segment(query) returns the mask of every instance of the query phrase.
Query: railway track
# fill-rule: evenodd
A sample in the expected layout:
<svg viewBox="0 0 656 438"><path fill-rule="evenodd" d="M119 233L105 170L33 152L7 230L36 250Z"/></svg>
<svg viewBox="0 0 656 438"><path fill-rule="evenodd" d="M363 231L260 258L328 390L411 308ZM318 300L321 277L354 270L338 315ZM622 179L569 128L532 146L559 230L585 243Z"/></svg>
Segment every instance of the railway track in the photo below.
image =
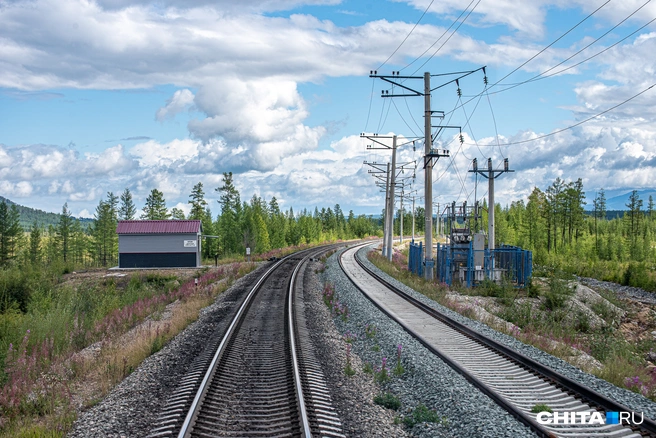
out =
<svg viewBox="0 0 656 438"><path fill-rule="evenodd" d="M331 399L319 364L315 358L306 327L301 287L296 286L298 276L308 260L326 252L335 245L300 252L275 262L250 291L218 345L211 345L190 371L171 398L149 437L279 437L299 437L322 436L343 437L340 421L331 405Z"/></svg>
<svg viewBox="0 0 656 438"><path fill-rule="evenodd" d="M402 292L372 271L357 258L358 247L345 250L339 260L341 267L357 288L385 313L479 389L540 436L547 437L624 437L656 436L656 423L646 418L639 424L606 424L606 412L626 412L630 410L624 406L555 372L548 368L478 333ZM536 405L546 405L560 416L559 424L540 424L537 420L537 413L531 412ZM603 420L603 424L589 424L592 418ZM553 416L542 415L542 419L553 420ZM562 416L566 411L569 415L567 420Z"/></svg>

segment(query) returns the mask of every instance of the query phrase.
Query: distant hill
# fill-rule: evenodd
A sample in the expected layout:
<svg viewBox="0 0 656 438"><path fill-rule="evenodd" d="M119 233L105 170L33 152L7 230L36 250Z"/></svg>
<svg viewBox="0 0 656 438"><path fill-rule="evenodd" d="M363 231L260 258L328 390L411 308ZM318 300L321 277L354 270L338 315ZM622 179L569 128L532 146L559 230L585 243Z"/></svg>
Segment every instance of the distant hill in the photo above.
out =
<svg viewBox="0 0 656 438"><path fill-rule="evenodd" d="M626 212L626 210L607 210L606 213L606 218L607 220L611 220L617 218L622 218ZM585 213L590 216L594 216L594 211L586 210Z"/></svg>
<svg viewBox="0 0 656 438"><path fill-rule="evenodd" d="M20 224L24 230L29 230L35 220L39 226L48 228L48 225L56 225L60 219L61 214L46 212L38 209L22 206L4 197L0 196L0 203L4 200L9 205L16 205L20 215ZM83 229L86 229L93 221L92 219L84 218L75 218L80 221Z"/></svg>
<svg viewBox="0 0 656 438"><path fill-rule="evenodd" d="M631 190L624 191L614 190L606 193L606 207L608 211L622 211L627 210L626 204L629 202L629 198L631 194ZM638 190L639 197L643 202L642 210L646 212L649 198L650 195L656 203L656 189L645 189L643 190ZM598 192L587 192L588 197L586 198L587 205L585 206L586 210L591 211L594 207L593 201Z"/></svg>
<svg viewBox="0 0 656 438"><path fill-rule="evenodd" d="M627 210L626 204L629 202L629 198L631 194L631 191L627 191L626 193L611 197L607 199L607 208L610 210ZM643 211L647 209L648 201L651 195L656 203L656 190L652 189L646 189L644 190L638 190L639 198L643 201L643 205L642 209Z"/></svg>

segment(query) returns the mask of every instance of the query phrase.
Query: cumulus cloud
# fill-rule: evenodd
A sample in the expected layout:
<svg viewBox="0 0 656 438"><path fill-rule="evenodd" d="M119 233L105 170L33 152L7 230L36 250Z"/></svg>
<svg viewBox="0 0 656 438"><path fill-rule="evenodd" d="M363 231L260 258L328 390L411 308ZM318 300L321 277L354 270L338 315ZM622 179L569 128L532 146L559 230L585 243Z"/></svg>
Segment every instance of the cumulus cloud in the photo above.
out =
<svg viewBox="0 0 656 438"><path fill-rule="evenodd" d="M134 156L139 162L141 166L149 167L154 166L169 166L177 162L183 163L196 156L198 152L198 142L194 140L188 139L179 140L177 139L165 144L161 144L157 141L153 140L135 145L130 151L130 155Z"/></svg>
<svg viewBox="0 0 656 438"><path fill-rule="evenodd" d="M0 180L0 192L6 197L16 197L20 198L25 197L29 197L33 191L33 187L30 181L22 181L15 183L8 181L4 180Z"/></svg>
<svg viewBox="0 0 656 438"><path fill-rule="evenodd" d="M234 78L228 78L214 84L200 88L195 100L199 109L207 114L207 119L189 121L189 131L206 144L213 138L220 137L232 148L229 154L219 153L221 160L228 160L224 164L242 169L272 170L283 158L302 151L316 148L326 128L305 126L303 122L308 115L305 102L298 92L294 81L267 79L245 81Z"/></svg>
<svg viewBox="0 0 656 438"><path fill-rule="evenodd" d="M602 4L583 0L537 0L527 1L505 0L498 0L494 2L476 2L474 11L467 22L477 26L487 26L500 24L519 32L521 36L528 36L534 38L544 37L546 16L549 9L559 9L564 10L577 7L582 9L587 14L597 9ZM595 15L615 23L618 18L628 16L646 2L639 0L628 0L620 2L611 2L598 11ZM454 20L462 10L464 4L458 0L443 0L438 2L434 2L429 10L432 14L451 14ZM645 22L652 18L656 12L656 5L648 5L631 18L635 22ZM428 7L430 0L393 0L399 2L407 3L422 11Z"/></svg>
<svg viewBox="0 0 656 438"><path fill-rule="evenodd" d="M193 103L194 99L194 95L189 89L184 89L180 90L177 90L171 98L167 102L165 106L159 109L156 113L156 120L161 121L172 118L176 115L190 107Z"/></svg>

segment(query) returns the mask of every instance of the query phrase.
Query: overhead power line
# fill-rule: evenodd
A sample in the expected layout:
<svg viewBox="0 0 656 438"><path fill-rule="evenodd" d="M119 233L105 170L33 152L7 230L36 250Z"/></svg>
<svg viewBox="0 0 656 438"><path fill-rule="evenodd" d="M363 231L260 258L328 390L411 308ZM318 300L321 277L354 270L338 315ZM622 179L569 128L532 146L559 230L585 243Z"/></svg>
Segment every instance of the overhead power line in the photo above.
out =
<svg viewBox="0 0 656 438"><path fill-rule="evenodd" d="M620 103L606 110L588 118L570 126L555 131L551 133L547 134L534 138L520 141L507 143L502 145L506 146L521 144L526 143L538 140L554 135L581 125L600 116L609 112L623 105L645 93L651 89L656 86L656 83Z"/></svg>
<svg viewBox="0 0 656 438"><path fill-rule="evenodd" d="M470 11L467 14L463 20L459 22L458 26L454 29L450 36L433 52L433 54L428 57L411 75L415 74L443 48L464 23L475 9L480 4L481 0L478 1ZM468 9L475 0L472 0L467 7L453 23L445 30L441 36L418 57L400 70L404 70L422 57L445 36L447 32L459 21L462 16Z"/></svg>
<svg viewBox="0 0 656 438"><path fill-rule="evenodd" d="M512 84L497 84L500 86L504 86L508 87L501 90L494 91L488 94L495 94L503 92L521 85L557 75L573 68L596 57L622 42L656 20L655 18L623 38L610 46L587 58L575 64L548 75L546 74L578 55L599 41L625 22L652 1L649 0L602 35L597 38L578 51L557 64L527 80Z"/></svg>
<svg viewBox="0 0 656 438"><path fill-rule="evenodd" d="M467 6L446 30L436 39L434 43L429 46L422 54L417 57L410 63L405 66L400 70L404 70L409 67L416 62L438 43L451 29L455 24L459 22L461 17L466 13L469 8L476 0L471 0ZM457 31L460 27L474 10L482 0L479 0L471 11L467 15L458 26L455 30ZM429 59L436 55L439 50L445 46L446 42L441 46L433 53ZM418 69L414 71L416 73Z"/></svg>
<svg viewBox="0 0 656 438"><path fill-rule="evenodd" d="M612 0L607 0L607 1L575 25L568 30L563 34L530 58L509 73L501 79L496 82L489 87L491 88L497 85L514 73L530 62L552 46L571 32L584 22L590 18L609 3Z"/></svg>
<svg viewBox="0 0 656 438"><path fill-rule="evenodd" d="M434 2L434 0L431 0L431 1L418 20L410 31L403 40L393 52L377 69L377 70L381 70L381 69L396 53L407 40L414 31L428 11Z"/></svg>
<svg viewBox="0 0 656 438"><path fill-rule="evenodd" d="M557 38L530 58L524 62L500 79L493 84L488 87L488 89L498 85L504 80L506 79L548 49L567 35L595 14L610 2L612 0L608 0L596 9L591 13L569 29L563 34ZM481 95L483 92L473 96L461 105L466 105ZM459 107L459 106L454 108L454 112Z"/></svg>

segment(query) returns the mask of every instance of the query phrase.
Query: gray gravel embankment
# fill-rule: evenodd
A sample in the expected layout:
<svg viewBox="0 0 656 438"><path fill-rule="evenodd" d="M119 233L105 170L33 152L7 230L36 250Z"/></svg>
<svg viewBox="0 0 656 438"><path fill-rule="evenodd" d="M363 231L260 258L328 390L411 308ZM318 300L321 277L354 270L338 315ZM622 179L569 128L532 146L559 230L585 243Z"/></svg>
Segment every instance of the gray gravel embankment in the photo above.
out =
<svg viewBox="0 0 656 438"><path fill-rule="evenodd" d="M406 372L399 376L390 373L392 378L381 386L382 391L389 391L401 399L402 406L397 414L404 415L420 404L435 410L445 422L417 424L411 430L412 436L425 437L502 437L515 438L536 436L527 427L517 421L490 399L481 393L462 377L408 334L397 324L390 320L355 288L338 267L337 254L328 259L327 267L322 276L324 280L334 284L339 301L348 307L350 316L345 322L339 317L333 318L338 330L342 335L349 331L357 335L357 340L353 342L353 350L360 359L380 368L383 356L387 358L390 371L396 364L397 345L402 344L402 364ZM373 323L377 329L376 337L366 337L364 327ZM362 368L355 368L358 374L363 373Z"/></svg>
<svg viewBox="0 0 656 438"><path fill-rule="evenodd" d="M368 261L365 254L368 248L364 248L358 252L367 265L390 280L395 286L432 307L453 317L460 322L475 329L498 342L506 345L572 379L595 390L600 393L626 406L634 412L644 412L645 416L656 419L656 403L639 394L616 386L591 374L584 372L561 359L556 357L505 334L496 331L484 324L470 319L440 305L385 274ZM637 294L636 290L629 290L622 286L616 285L625 293ZM647 298L649 293L643 291L639 295ZM612 290L612 286L607 286Z"/></svg>

